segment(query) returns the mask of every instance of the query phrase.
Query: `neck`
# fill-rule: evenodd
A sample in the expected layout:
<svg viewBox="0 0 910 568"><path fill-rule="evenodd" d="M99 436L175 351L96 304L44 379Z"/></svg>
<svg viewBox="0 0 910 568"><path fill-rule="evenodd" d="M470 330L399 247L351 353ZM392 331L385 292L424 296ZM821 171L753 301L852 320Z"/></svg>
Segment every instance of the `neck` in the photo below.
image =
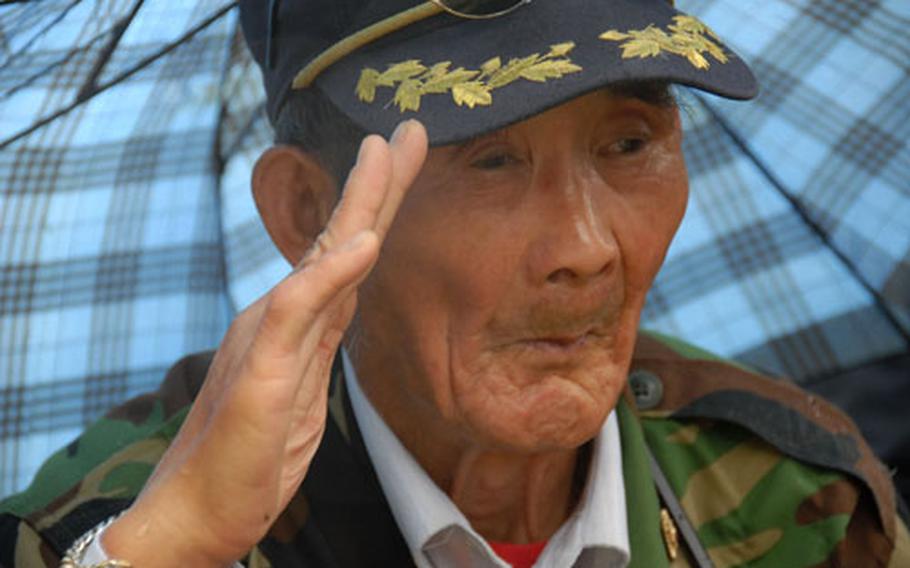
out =
<svg viewBox="0 0 910 568"><path fill-rule="evenodd" d="M588 470L589 452L587 447L528 453L478 445L430 411L412 417L390 394L393 389L379 388L369 380L360 380L361 389L386 423L438 487L445 492L479 534L489 541L522 544L548 540L568 518L577 502Z"/></svg>
<svg viewBox="0 0 910 568"><path fill-rule="evenodd" d="M526 543L548 540L570 515L577 499L574 480L576 468L584 466L578 458L579 450L564 451L529 455L474 449L469 449L460 455L447 489L449 496L480 534L490 541Z"/></svg>

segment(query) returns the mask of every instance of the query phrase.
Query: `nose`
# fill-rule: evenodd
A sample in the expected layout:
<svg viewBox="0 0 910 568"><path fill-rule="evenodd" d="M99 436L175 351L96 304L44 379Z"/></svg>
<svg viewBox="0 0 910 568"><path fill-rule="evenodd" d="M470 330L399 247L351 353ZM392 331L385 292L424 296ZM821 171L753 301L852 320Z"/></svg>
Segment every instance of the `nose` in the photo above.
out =
<svg viewBox="0 0 910 568"><path fill-rule="evenodd" d="M619 248L616 240L606 197L609 191L602 180L583 176L577 176L564 179L562 183L547 184L540 188L536 205L539 215L538 232L529 249L530 265L534 280L541 284L566 285L571 287L589 284L595 280L604 278L615 266L619 260Z"/></svg>

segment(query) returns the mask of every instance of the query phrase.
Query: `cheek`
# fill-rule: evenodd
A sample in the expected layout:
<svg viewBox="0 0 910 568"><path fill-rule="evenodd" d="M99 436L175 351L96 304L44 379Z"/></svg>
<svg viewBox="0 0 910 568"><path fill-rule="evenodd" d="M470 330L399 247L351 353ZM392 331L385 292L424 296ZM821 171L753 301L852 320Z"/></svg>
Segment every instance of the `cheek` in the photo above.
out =
<svg viewBox="0 0 910 568"><path fill-rule="evenodd" d="M495 312L506 302L515 288L521 273L520 262L522 238L492 229L488 223L461 222L457 231L434 229L428 226L425 240L418 252L408 255L408 262L398 276L408 281L410 289L424 288L429 296L428 312L444 312L449 334L473 336L486 325ZM427 321L427 325L435 327L440 321Z"/></svg>
<svg viewBox="0 0 910 568"><path fill-rule="evenodd" d="M661 266L686 210L688 199L688 183L685 169L681 157L668 164L670 172L641 178L632 192L628 193L622 203L621 214L616 219L616 236L622 250L628 285L642 293L646 293Z"/></svg>
<svg viewBox="0 0 910 568"><path fill-rule="evenodd" d="M503 223L485 222L472 215L460 215L458 224L451 217L424 211L418 216L407 210L404 219L412 222L396 225L388 236L379 261L360 291L362 338L370 343L371 350L394 354L396 368L407 368L409 372L402 374L403 389L437 409L443 417L452 418L460 414L457 401L453 400L453 382L463 360L477 360L484 347L484 330L502 305L512 296L519 263L521 239L501 229ZM387 330L396 330L393 338Z"/></svg>

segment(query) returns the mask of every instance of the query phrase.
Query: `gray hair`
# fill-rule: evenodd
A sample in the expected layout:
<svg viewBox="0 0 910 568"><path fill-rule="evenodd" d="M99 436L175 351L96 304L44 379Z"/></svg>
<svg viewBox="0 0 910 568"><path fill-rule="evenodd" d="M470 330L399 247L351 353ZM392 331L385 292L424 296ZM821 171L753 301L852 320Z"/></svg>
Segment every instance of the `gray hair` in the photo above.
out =
<svg viewBox="0 0 910 568"><path fill-rule="evenodd" d="M335 178L340 188L355 162L360 142L368 134L339 110L322 92L315 88L293 90L278 113L273 125L276 143L294 145L313 155Z"/></svg>

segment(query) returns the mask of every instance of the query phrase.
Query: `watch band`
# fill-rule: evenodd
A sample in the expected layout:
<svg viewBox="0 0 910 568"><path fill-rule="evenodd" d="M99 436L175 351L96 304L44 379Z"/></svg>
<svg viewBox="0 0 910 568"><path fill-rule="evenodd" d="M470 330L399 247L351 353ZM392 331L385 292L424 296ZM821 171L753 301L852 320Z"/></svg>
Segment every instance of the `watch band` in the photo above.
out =
<svg viewBox="0 0 910 568"><path fill-rule="evenodd" d="M107 559L101 562L90 564L83 564L85 553L90 544L112 523L120 516L119 514L109 518L101 523L97 525L74 542L72 546L68 549L61 561L60 568L132 568L132 564L128 561L112 559Z"/></svg>

